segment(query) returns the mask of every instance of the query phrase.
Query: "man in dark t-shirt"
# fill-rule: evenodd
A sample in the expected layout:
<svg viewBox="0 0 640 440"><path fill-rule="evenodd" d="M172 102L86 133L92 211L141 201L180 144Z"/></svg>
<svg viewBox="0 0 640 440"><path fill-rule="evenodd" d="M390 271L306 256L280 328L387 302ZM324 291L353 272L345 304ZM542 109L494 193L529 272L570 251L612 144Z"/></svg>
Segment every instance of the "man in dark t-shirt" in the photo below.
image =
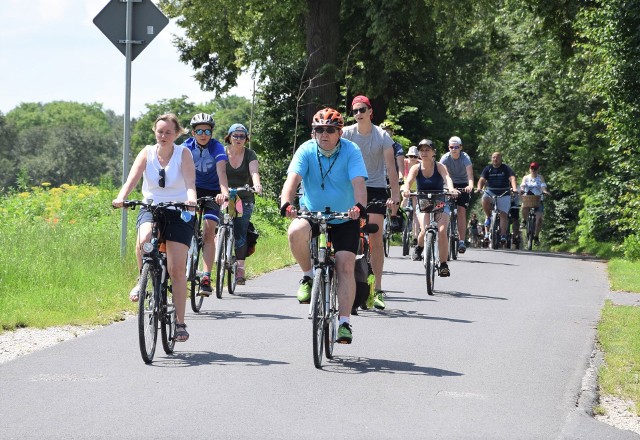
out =
<svg viewBox="0 0 640 440"><path fill-rule="evenodd" d="M487 192L485 192L482 198L482 207L486 217L485 226L489 226L493 204L493 195L501 196L497 198L497 206L500 217L500 228L501 242L506 242L506 228L508 220L508 214L511 204L511 196L508 191L510 190L517 194L517 187L515 174L511 168L502 162L502 154L499 152L494 152L491 159L492 163L484 168L479 179L477 188L479 191L486 188Z"/></svg>

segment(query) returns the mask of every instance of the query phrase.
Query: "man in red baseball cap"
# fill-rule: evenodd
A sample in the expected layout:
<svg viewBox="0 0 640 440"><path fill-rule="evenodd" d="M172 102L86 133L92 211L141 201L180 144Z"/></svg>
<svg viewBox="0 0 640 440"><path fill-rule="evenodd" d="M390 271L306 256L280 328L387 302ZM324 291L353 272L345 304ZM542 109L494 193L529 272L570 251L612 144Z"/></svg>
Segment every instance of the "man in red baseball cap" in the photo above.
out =
<svg viewBox="0 0 640 440"><path fill-rule="evenodd" d="M378 224L378 232L369 235L371 260L371 264L375 277L375 286L373 302L374 307L381 310L385 309L384 296L381 286L384 261L383 236L383 223L387 208L399 204L400 199L398 175L395 164L393 146L394 142L387 132L378 126L372 123L373 111L370 101L365 95L358 95L353 99L351 113L356 123L343 129L343 137L356 143L359 147L362 153L368 173L367 188L367 211L370 223ZM386 205L372 204L372 200L386 200ZM387 190L387 177L388 177L391 193L390 198Z"/></svg>

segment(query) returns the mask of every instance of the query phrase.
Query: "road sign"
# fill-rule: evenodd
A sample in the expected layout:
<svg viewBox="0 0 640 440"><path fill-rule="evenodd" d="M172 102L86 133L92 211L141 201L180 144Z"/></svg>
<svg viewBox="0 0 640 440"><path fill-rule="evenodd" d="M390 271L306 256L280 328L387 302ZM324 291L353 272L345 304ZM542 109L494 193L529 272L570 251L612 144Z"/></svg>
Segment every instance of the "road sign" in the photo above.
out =
<svg viewBox="0 0 640 440"><path fill-rule="evenodd" d="M151 0L132 0L133 6L132 17L131 60L135 59L142 51L169 22L169 20L157 7ZM127 0L111 0L98 14L94 19L93 22L112 43L126 56L126 14Z"/></svg>

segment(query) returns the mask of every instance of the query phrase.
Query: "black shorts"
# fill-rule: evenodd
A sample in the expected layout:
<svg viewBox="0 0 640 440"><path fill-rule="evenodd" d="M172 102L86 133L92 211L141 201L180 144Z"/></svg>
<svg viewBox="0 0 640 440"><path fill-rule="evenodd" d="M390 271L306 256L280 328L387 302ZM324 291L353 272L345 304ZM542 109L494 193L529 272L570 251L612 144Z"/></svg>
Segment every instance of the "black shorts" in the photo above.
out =
<svg viewBox="0 0 640 440"><path fill-rule="evenodd" d="M372 214L379 214L386 215L386 205L381 204L383 200L385 204L387 200L390 196L388 190L385 188L381 188L367 187L367 213ZM376 203L372 204L371 201L376 200Z"/></svg>
<svg viewBox="0 0 640 440"><path fill-rule="evenodd" d="M190 246L194 231L195 217L192 217L189 222L185 222L180 216L181 211L177 210L171 210L167 209L161 211L158 221L158 226L161 237L168 241L172 241L181 243ZM144 223L153 223L153 218L152 214L147 208L141 208L138 215L137 222L137 227Z"/></svg>
<svg viewBox="0 0 640 440"><path fill-rule="evenodd" d="M347 251L357 255L359 240L359 221L354 220L350 220L345 222L337 224L328 224L328 237L332 245L335 252L342 251ZM317 237L320 233L319 224L310 222L312 229L312 236Z"/></svg>
<svg viewBox="0 0 640 440"><path fill-rule="evenodd" d="M471 194L466 192L465 193L464 188L466 188L467 184L454 184L454 188L460 190L460 193L456 199L456 205L459 206L463 207L466 209L468 209L470 202Z"/></svg>
<svg viewBox="0 0 640 440"><path fill-rule="evenodd" d="M220 218L220 206L216 203L212 201L205 203L204 210L204 214L212 214L219 218ZM215 190L211 190L200 188L196 188L197 198L206 197L214 197L221 193L221 189Z"/></svg>

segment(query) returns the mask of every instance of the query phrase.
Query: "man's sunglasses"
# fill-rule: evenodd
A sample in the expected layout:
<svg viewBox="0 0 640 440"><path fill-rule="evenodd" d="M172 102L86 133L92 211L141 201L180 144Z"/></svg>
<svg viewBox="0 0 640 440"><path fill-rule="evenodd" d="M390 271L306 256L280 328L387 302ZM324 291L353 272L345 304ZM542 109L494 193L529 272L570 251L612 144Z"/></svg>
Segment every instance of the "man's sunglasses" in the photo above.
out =
<svg viewBox="0 0 640 440"><path fill-rule="evenodd" d="M365 113L368 109L368 107L362 107L360 108L352 109L352 115L354 116L358 114L359 113Z"/></svg>
<svg viewBox="0 0 640 440"><path fill-rule="evenodd" d="M196 135L201 135L206 134L204 135L211 136L212 134L212 130L208 129L196 129L195 131Z"/></svg>
<svg viewBox="0 0 640 440"><path fill-rule="evenodd" d="M329 126L330 127L318 127L314 128L314 132L317 134L321 134L325 132L329 134L333 134L337 132L338 130L337 128Z"/></svg>
<svg viewBox="0 0 640 440"><path fill-rule="evenodd" d="M165 188L165 169L160 169L159 174L160 178L159 179L159 185L161 188Z"/></svg>
<svg viewBox="0 0 640 440"><path fill-rule="evenodd" d="M460 149L460 146L456 145L451 145L450 144L449 149L454 150Z"/></svg>

